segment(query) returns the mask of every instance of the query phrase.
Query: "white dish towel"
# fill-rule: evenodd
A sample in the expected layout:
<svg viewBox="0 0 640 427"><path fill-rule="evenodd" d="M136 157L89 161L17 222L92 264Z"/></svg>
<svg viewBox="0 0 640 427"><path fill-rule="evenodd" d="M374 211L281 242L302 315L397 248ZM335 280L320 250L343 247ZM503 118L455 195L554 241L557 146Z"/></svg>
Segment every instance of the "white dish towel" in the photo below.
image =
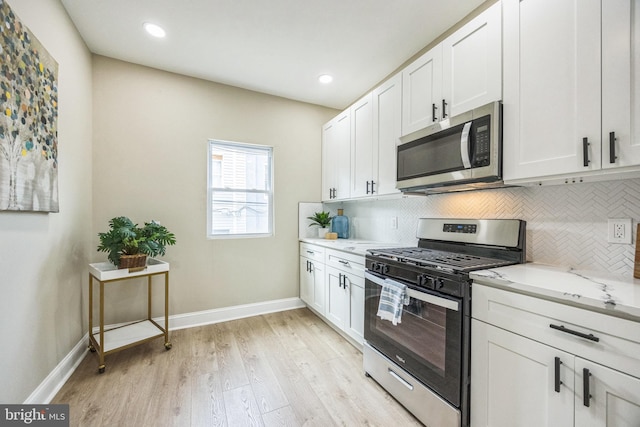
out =
<svg viewBox="0 0 640 427"><path fill-rule="evenodd" d="M401 317L403 309L403 305L408 305L410 299L407 292L407 286L403 284L385 279L381 292L377 314L381 319L391 321L394 326L401 322Z"/></svg>

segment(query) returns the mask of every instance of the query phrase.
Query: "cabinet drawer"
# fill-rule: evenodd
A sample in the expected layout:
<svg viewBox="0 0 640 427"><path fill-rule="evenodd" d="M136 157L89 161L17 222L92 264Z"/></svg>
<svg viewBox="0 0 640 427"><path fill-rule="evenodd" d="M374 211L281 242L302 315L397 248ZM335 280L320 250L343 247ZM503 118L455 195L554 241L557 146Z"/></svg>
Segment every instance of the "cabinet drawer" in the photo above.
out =
<svg viewBox="0 0 640 427"><path fill-rule="evenodd" d="M474 283L472 287L472 317L504 329L587 359L627 373L640 378L640 323L572 306L517 293L485 286Z"/></svg>
<svg viewBox="0 0 640 427"><path fill-rule="evenodd" d="M350 272L360 277L364 277L365 264L365 260L364 256L349 253L335 250L327 249L326 254L326 265L332 266L345 272Z"/></svg>
<svg viewBox="0 0 640 427"><path fill-rule="evenodd" d="M300 245L300 256L316 261L324 263L325 253L325 248L307 243L301 242Z"/></svg>

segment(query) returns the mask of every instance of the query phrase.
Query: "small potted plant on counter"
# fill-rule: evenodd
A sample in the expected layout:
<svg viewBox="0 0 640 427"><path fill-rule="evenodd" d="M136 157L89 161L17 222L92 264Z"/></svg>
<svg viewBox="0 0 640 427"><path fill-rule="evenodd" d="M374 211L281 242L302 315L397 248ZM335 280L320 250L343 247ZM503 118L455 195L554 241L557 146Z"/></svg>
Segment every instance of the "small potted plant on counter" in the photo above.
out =
<svg viewBox="0 0 640 427"><path fill-rule="evenodd" d="M111 219L109 223L109 231L105 233L99 233L100 244L96 250L103 252L107 252L109 261L119 268L141 268L145 266L147 256L152 257L165 254L166 246L176 244L176 236L156 221L146 222L142 228L133 223L129 218L122 216Z"/></svg>
<svg viewBox="0 0 640 427"><path fill-rule="evenodd" d="M318 233L318 237L324 238L326 233L329 231L329 227L331 223L332 217L329 212L321 212L315 212L313 216L306 217L313 222L308 226L319 226Z"/></svg>

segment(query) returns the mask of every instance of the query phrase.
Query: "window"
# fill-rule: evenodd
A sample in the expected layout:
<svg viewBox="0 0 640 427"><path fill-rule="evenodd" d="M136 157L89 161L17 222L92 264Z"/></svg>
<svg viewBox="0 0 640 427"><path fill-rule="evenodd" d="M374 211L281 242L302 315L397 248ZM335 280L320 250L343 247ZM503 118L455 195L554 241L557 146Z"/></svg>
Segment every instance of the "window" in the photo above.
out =
<svg viewBox="0 0 640 427"><path fill-rule="evenodd" d="M209 238L265 237L273 235L273 151L272 147L215 140L209 140L208 161L208 229L207 233Z"/></svg>

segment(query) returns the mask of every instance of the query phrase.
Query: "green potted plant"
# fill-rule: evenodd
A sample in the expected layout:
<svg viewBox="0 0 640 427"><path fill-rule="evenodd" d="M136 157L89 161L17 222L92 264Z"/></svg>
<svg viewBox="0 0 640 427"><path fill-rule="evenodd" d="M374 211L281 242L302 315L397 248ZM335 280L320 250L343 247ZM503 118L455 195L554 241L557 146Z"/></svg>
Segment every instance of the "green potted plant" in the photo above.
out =
<svg viewBox="0 0 640 427"><path fill-rule="evenodd" d="M176 244L176 236L156 221L146 222L142 228L133 223L129 218L123 216L114 218L109 221L109 231L105 233L99 233L100 244L96 249L101 252L107 252L109 261L120 268L136 268L146 266L146 256L152 257L165 254L166 246Z"/></svg>
<svg viewBox="0 0 640 427"><path fill-rule="evenodd" d="M318 236L323 239L328 231L328 228L331 223L332 217L329 212L315 212L313 216L306 217L313 222L308 226L319 226L318 232Z"/></svg>

